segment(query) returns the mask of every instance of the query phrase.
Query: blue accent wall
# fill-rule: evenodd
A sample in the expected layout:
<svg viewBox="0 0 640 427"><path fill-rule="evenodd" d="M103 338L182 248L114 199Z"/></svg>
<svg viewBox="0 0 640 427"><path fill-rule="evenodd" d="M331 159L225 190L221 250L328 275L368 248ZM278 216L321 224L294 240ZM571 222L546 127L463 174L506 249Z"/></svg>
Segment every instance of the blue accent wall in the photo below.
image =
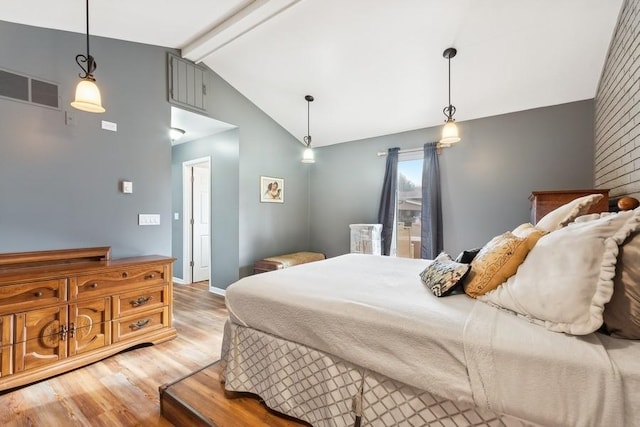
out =
<svg viewBox="0 0 640 427"><path fill-rule="evenodd" d="M147 254L171 255L170 213L171 209L171 148L167 130L170 124L170 109L166 93L166 48L95 37L91 39L92 54L98 65L95 75L107 111L103 115L74 110L69 104L73 97L80 70L74 58L86 48L84 35L0 22L0 68L59 83L60 111L0 98L0 252L12 252L98 246L111 246L113 257ZM160 214L162 223L157 226L137 226L139 213ZM120 190L121 180L133 181L133 194L123 194ZM112 132L101 129L101 120L117 123L118 131ZM74 126L65 125L65 110L72 115Z"/></svg>

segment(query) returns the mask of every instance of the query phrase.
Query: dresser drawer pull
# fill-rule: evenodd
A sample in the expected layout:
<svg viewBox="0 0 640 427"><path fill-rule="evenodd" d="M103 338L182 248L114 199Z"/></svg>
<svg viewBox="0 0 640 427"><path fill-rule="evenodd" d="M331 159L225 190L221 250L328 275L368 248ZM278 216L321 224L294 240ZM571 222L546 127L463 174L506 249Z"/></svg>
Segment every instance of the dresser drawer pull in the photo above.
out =
<svg viewBox="0 0 640 427"><path fill-rule="evenodd" d="M42 291L38 291L34 293L34 296L37 297L41 297L43 295Z"/></svg>
<svg viewBox="0 0 640 427"><path fill-rule="evenodd" d="M90 288L95 289L98 287L98 283L94 283L96 282L92 283L89 286Z"/></svg>
<svg viewBox="0 0 640 427"><path fill-rule="evenodd" d="M134 300L130 301L130 304L134 307L138 307L146 304L150 301L152 300L152 296L148 296L146 297L140 297Z"/></svg>
<svg viewBox="0 0 640 427"><path fill-rule="evenodd" d="M122 278L126 278L128 277L128 273L126 272L122 272L121 274Z"/></svg>
<svg viewBox="0 0 640 427"><path fill-rule="evenodd" d="M66 325L62 325L61 328L60 334L62 342L63 341L65 341L67 336L68 330Z"/></svg>
<svg viewBox="0 0 640 427"><path fill-rule="evenodd" d="M130 327L133 330L138 330L143 328L148 325L151 321L151 319L146 319L144 320L140 320L136 322L131 324Z"/></svg>
<svg viewBox="0 0 640 427"><path fill-rule="evenodd" d="M150 274L145 276L145 280L150 280L155 278L155 274Z"/></svg>

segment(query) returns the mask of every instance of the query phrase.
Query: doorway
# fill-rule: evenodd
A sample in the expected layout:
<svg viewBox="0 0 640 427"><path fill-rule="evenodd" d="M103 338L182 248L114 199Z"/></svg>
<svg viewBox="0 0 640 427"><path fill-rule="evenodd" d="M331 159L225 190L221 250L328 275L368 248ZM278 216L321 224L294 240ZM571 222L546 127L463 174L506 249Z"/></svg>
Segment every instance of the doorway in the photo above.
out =
<svg viewBox="0 0 640 427"><path fill-rule="evenodd" d="M205 157L183 162L183 222L184 226L183 239L183 275L186 284L208 280L211 285L211 232L210 228L211 208L211 157Z"/></svg>

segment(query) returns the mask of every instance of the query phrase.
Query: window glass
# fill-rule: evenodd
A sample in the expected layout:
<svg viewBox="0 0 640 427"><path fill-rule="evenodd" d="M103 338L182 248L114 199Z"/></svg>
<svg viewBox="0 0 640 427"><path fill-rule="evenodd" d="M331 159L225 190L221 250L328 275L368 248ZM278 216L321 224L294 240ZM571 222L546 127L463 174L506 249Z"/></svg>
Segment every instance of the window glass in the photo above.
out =
<svg viewBox="0 0 640 427"><path fill-rule="evenodd" d="M412 258L420 258L421 221L422 197L422 174L423 158L417 159L404 160L400 158L398 164L397 194L398 198L396 217L397 222L396 227L396 255L399 257Z"/></svg>

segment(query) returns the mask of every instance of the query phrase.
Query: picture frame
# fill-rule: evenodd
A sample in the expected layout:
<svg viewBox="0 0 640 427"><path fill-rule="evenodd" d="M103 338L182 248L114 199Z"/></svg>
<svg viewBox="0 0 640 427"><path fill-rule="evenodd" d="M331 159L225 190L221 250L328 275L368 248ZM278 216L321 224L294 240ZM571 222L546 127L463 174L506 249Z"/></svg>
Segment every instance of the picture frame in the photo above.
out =
<svg viewBox="0 0 640 427"><path fill-rule="evenodd" d="M260 176L260 202L265 203L284 203L284 195L285 189L284 182L284 178L271 177L267 176Z"/></svg>

